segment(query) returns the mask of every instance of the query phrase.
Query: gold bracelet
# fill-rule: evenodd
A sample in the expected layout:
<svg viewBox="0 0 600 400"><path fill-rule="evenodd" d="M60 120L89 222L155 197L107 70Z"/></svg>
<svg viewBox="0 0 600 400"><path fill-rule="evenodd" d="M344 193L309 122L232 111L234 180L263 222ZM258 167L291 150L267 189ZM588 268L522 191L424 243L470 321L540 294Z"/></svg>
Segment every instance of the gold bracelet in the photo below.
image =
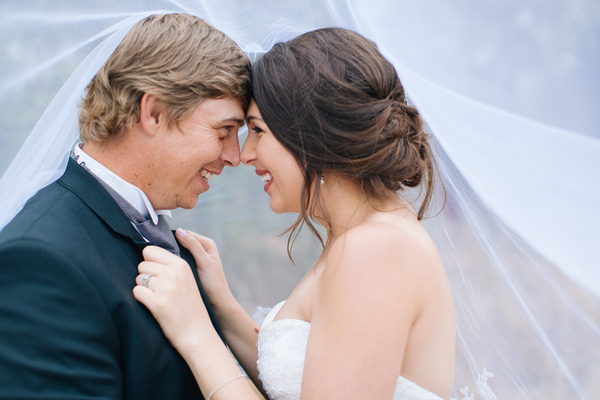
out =
<svg viewBox="0 0 600 400"><path fill-rule="evenodd" d="M210 400L214 393L221 388L231 382L239 378L245 377L247 375L243 374L240 374L240 375L232 377L232 378L224 382L215 388L209 395L206 399L206 400Z"/></svg>

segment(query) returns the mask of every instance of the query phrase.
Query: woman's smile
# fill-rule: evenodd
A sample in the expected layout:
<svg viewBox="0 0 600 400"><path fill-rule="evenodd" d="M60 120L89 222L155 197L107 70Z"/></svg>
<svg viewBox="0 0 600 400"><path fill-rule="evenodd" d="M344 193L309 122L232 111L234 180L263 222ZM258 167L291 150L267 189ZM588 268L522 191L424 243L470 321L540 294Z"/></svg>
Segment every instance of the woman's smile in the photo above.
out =
<svg viewBox="0 0 600 400"><path fill-rule="evenodd" d="M264 187L265 192L269 193L268 192L268 188L269 189L273 181L272 175L268 172L264 174L261 174L261 178L263 183L266 183Z"/></svg>

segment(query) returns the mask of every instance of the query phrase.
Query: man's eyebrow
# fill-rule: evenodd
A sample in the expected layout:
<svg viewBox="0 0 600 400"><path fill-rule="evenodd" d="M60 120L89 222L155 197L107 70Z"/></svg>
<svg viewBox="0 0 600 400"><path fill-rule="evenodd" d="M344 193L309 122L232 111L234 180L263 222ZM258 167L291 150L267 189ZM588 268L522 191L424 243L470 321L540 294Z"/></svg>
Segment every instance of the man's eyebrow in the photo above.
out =
<svg viewBox="0 0 600 400"><path fill-rule="evenodd" d="M220 120L219 123L223 123L230 122L236 123L237 125L241 127L242 126L245 124L245 120L234 116L230 116L232 117L226 117Z"/></svg>

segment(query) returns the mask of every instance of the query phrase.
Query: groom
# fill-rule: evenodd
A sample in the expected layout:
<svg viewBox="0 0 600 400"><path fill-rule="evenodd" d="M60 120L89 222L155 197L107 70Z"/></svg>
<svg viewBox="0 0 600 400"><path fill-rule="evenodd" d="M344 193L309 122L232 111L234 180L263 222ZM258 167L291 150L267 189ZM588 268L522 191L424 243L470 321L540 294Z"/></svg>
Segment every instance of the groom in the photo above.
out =
<svg viewBox="0 0 600 400"><path fill-rule="evenodd" d="M200 194L209 189L209 180L226 166L239 165L238 130L243 123L250 94L250 62L234 42L200 19L189 15L169 14L148 17L133 28L88 86L82 103L79 124L83 144L75 147L65 173L58 181L41 190L0 234L0 398L41 399L202 399L194 378L184 361L170 345L152 316L132 295L138 264L143 260L142 249L149 244L159 245L184 258L196 273L194 260L185 248L179 248L165 220L173 208L194 208Z"/></svg>

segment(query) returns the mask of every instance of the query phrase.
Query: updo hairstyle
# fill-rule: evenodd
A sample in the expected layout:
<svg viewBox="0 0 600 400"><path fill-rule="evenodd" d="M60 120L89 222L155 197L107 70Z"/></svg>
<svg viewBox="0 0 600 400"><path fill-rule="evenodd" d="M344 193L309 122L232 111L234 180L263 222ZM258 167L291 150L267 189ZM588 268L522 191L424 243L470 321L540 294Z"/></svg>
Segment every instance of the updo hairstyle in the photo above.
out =
<svg viewBox="0 0 600 400"><path fill-rule="evenodd" d="M253 95L262 116L272 133L296 159L304 173L304 186L302 194L302 213L291 229L293 234L304 222L323 241L307 216L314 215L315 207L323 212L318 200L320 184L310 193L311 184L324 173L333 172L357 183L369 200L384 200L407 187L415 187L422 184L425 192L422 204L417 214L422 219L431 201L434 183L434 163L430 146L420 116L415 108L406 104L405 93L395 69L379 52L376 44L355 32L340 28L326 28L306 33L290 41L277 44L254 64L252 71Z"/></svg>

